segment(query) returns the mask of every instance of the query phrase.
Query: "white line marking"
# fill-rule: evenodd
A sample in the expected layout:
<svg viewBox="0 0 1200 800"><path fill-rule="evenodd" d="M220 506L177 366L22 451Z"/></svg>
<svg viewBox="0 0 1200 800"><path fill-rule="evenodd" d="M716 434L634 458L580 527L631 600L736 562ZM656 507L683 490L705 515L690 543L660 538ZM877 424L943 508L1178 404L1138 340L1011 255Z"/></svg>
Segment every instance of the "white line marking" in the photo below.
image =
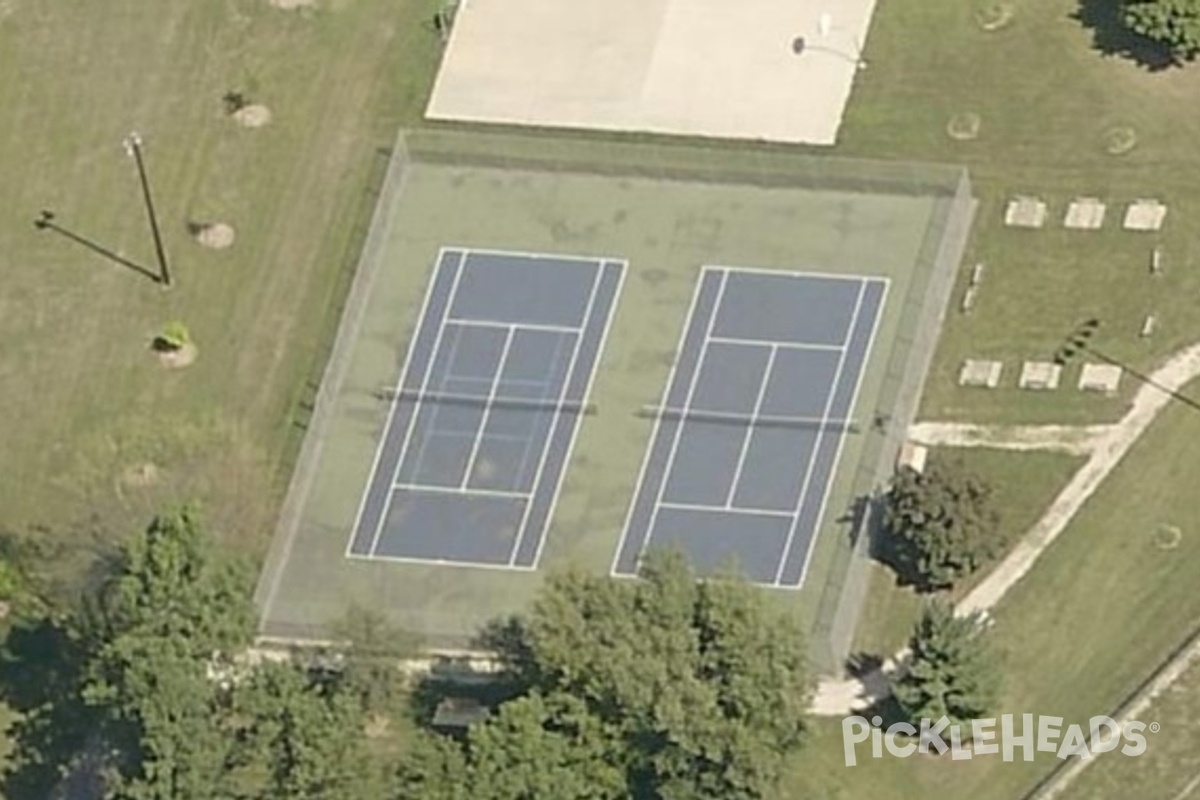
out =
<svg viewBox="0 0 1200 800"><path fill-rule="evenodd" d="M501 320L488 320L479 318L447 317L446 322L469 327L504 329L510 331L520 330L539 331L568 334L579 333L582 329L575 327L534 323L499 321Z"/></svg>
<svg viewBox="0 0 1200 800"><path fill-rule="evenodd" d="M606 256L595 256L538 252L510 250L496 250L485 248L458 247L458 249L466 255L474 255L522 258L532 260L551 260L580 262L599 265L607 261L620 261L620 259Z"/></svg>
<svg viewBox="0 0 1200 800"><path fill-rule="evenodd" d="M532 487L532 496L536 497L550 449L550 444L554 439L560 421L565 416L559 408L554 411L554 419L542 445L541 457L535 471ZM581 333L576 338L564 380L554 404L561 407L566 393L571 384L583 338ZM524 539L529 517L534 504L532 499L525 507L509 557L509 564L513 565ZM603 270L603 263L597 265L591 292L584 312L584 325L591 317ZM544 537L549 521L548 516L542 533ZM565 471L566 464L562 466Z"/></svg>
<svg viewBox="0 0 1200 800"><path fill-rule="evenodd" d="M699 377L703 370L704 360L709 350L708 342L719 313L725 289L728 284L728 274L722 274L711 316L707 322L699 356L684 399L684 408L690 407ZM652 541L658 515L672 471L674 462L686 423L684 419L675 431L662 479L658 489L646 539L639 555L639 562Z"/></svg>
<svg viewBox="0 0 1200 800"><path fill-rule="evenodd" d="M434 371L443 338L443 334L447 327L443 317L438 320L434 343L429 362L421 381L420 393L423 394L427 391L430 378ZM389 484L395 483L407 452L413 432L417 426L417 415L414 411L405 432L395 469L389 479ZM389 493L379 517L371 542L370 553L375 552L394 493ZM446 304L447 314L456 296L461 278L465 271L465 259L460 262L454 277ZM410 355L413 348L414 341L410 346Z"/></svg>
<svg viewBox="0 0 1200 800"><path fill-rule="evenodd" d="M847 414L852 417L864 377L867 371L867 366L873 351L874 343L890 287L887 282L883 282L883 291L876 309L875 316L856 380ZM796 588L800 588L803 585L819 533L829 497L828 488L822 497L809 545ZM839 439L831 467L829 488L832 488L832 481L836 478L837 470L846 436L842 435ZM868 281L864 281L864 287Z"/></svg>
<svg viewBox="0 0 1200 800"><path fill-rule="evenodd" d="M596 376L599 372L604 349L620 299L629 264L625 261L609 260L603 264L613 263L620 266L618 284L613 294L611 303L607 311L607 316L585 389L582 405L586 407L589 401ZM537 570L545 544L549 537L549 531L558 501L566 481L566 472L569 468L573 451L583 421L575 421L576 426L569 441L563 464L563 470L548 509L546 527L539 541L531 568Z"/></svg>
<svg viewBox="0 0 1200 800"><path fill-rule="evenodd" d="M458 496L477 496L522 499L528 499L531 494L522 492L498 490L465 488L425 484L403 483L397 483L392 486L392 491L401 490L447 494L452 494Z"/></svg>
<svg viewBox="0 0 1200 800"><path fill-rule="evenodd" d="M730 509L739 484L752 438L762 409L775 360L778 352L778 347L771 345L766 366L757 394L754 407L743 435L743 440L734 473L723 506L726 510Z"/></svg>
<svg viewBox="0 0 1200 800"><path fill-rule="evenodd" d="M759 347L771 346L782 349L829 351L838 351L845 345L800 343L792 342L782 342L765 339L761 340L741 337L732 337L720 335L715 335L709 338L710 343L752 346Z"/></svg>
<svg viewBox="0 0 1200 800"><path fill-rule="evenodd" d="M792 522L775 576L773 583L779 584L786 565L811 482L815 466L818 460L825 431L824 425L817 430L812 452L807 464ZM847 351L843 349L837 365L822 414L822 420L828 419L832 406L837 394L846 358ZM851 319L849 336L853 336L866 291L867 281L863 280L860 284L858 295Z"/></svg>
<svg viewBox="0 0 1200 800"><path fill-rule="evenodd" d="M510 327L506 333L499 361L488 394L478 432L473 444L460 485L461 489L466 489L470 481L478 454L486 433L487 425L493 411L495 401L515 336L514 330Z"/></svg>
<svg viewBox="0 0 1200 800"><path fill-rule="evenodd" d="M643 491L646 487L646 472L653 455L663 421L664 415L658 414L655 419L634 487L630 504L610 569L610 576L636 574L636 562L634 573L623 573L616 571L630 531L631 523ZM709 269L702 267L699 278L695 282L692 299L687 312L677 346L677 350L661 393L657 407L665 408L676 379L683 348L688 338ZM649 526L646 531L646 538L639 552L643 551L649 540ZM702 341L701 346L701 356L705 345ZM698 372L699 362L698 358L696 368ZM713 313L714 319L716 311L714 306Z"/></svg>
<svg viewBox="0 0 1200 800"><path fill-rule="evenodd" d="M412 471L413 477L419 477L427 448L440 438L451 439L473 438L478 435L478 431L467 432L456 429L439 429L438 422L444 406L422 404L417 406L412 419L413 431L417 428L421 419L428 418L427 426L415 449L415 456L409 452L416 440L411 440L407 442L396 470L396 480L404 471L403 467L412 456ZM451 369L455 361L462 338L461 326L442 326L452 330L452 338L447 359L447 369ZM442 377L439 387L439 391L447 385L451 378L448 374Z"/></svg>
<svg viewBox="0 0 1200 800"><path fill-rule="evenodd" d="M861 282L865 280L885 279L882 277L868 276L843 273L833 273L818 271L804 270L794 271L765 268L717 265L705 265L705 269L719 270L728 273L736 273L759 274L780 277L796 277L803 278L807 277L832 280Z"/></svg>
<svg viewBox="0 0 1200 800"><path fill-rule="evenodd" d="M658 504L658 508L722 514L726 513L739 515L777 517L782 518L794 518L794 512L777 510L750 508L713 506L667 501L663 501Z"/></svg>
<svg viewBox="0 0 1200 800"><path fill-rule="evenodd" d="M375 554L365 555L349 554L347 558L354 561L394 563L429 566L466 568L473 569L483 569L502 572L532 572L531 568L494 563L431 558L407 557Z"/></svg>
<svg viewBox="0 0 1200 800"><path fill-rule="evenodd" d="M377 444L370 473L361 497L344 555L350 557L365 508L367 500L373 487L386 442L390 433L402 393L403 384L410 366L415 343L420 334L430 304L441 266L448 254L457 253L459 257L457 268L460 272L465 254L461 251L442 247L439 251L435 264L409 343L403 365L398 376L383 433ZM428 369L433 369L431 360ZM446 312L450 309L447 303Z"/></svg>

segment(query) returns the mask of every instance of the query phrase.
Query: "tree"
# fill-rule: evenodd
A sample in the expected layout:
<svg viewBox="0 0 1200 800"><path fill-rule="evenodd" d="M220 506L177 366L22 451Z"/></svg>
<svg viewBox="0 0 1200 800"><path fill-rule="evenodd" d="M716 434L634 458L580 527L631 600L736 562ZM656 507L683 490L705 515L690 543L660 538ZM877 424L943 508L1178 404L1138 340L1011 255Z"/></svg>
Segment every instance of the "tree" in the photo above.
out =
<svg viewBox="0 0 1200 800"><path fill-rule="evenodd" d="M999 674L994 665L994 655L988 645L982 617L978 615L956 617L948 604L933 601L924 610L911 639L912 657L899 677L892 680L893 695L911 723L918 727L923 719L935 722L945 716L953 726L959 724L963 740L969 739L969 720L990 717L999 696Z"/></svg>
<svg viewBox="0 0 1200 800"><path fill-rule="evenodd" d="M1193 60L1200 52L1200 0L1125 0L1123 15L1124 22L1134 32L1167 46L1176 58L1182 60Z"/></svg>
<svg viewBox="0 0 1200 800"><path fill-rule="evenodd" d="M620 739L627 796L648 795L673 800L761 798L771 793L786 756L800 744L809 692L803 638L796 623L788 615L768 613L761 594L748 584L731 580L700 581L678 555L663 555L648 561L638 582L627 582L575 573L553 576L523 623L523 633L516 647L516 673L525 677L528 707L517 709L544 723L539 727L522 716L525 746L543 736L553 715L567 712L577 729L589 731L589 747L599 759L607 733ZM484 764L495 741L472 737L469 758ZM543 774L562 768L563 762L556 756L535 766ZM501 722L488 722L483 729L494 731ZM538 748L522 746L522 752L532 753Z"/></svg>
<svg viewBox="0 0 1200 800"><path fill-rule="evenodd" d="M503 704L496 716L472 728L468 736L467 765L471 797L477 800L535 800L552 797L558 800L623 800L629 796L624 767L626 761L618 731L590 712L583 700L561 693L546 697L536 691L529 695Z"/></svg>
<svg viewBox="0 0 1200 800"><path fill-rule="evenodd" d="M383 796L382 773L363 744L364 712L354 692L347 688L341 675L315 673L295 664L265 664L256 668L246 680L233 688L228 733L237 746L233 750L226 774L231 796L277 800L368 800Z"/></svg>
<svg viewBox="0 0 1200 800"><path fill-rule="evenodd" d="M905 466L895 475L887 501L885 523L891 534L901 539L907 549L911 551L916 580L928 589L946 588L962 577L970 574L1002 551L1005 543L999 536L999 515L995 507L991 488L982 480L957 464L940 465L934 464L923 474Z"/></svg>
<svg viewBox="0 0 1200 800"><path fill-rule="evenodd" d="M217 796L231 745L218 724L225 698L218 683L210 679L209 667L249 643L253 627L249 575L241 565L217 554L192 510L160 517L121 549L116 571L93 604L86 625L91 654L85 672L84 699L102 715L106 739L118 754L113 781L115 797L133 800L162 800Z"/></svg>

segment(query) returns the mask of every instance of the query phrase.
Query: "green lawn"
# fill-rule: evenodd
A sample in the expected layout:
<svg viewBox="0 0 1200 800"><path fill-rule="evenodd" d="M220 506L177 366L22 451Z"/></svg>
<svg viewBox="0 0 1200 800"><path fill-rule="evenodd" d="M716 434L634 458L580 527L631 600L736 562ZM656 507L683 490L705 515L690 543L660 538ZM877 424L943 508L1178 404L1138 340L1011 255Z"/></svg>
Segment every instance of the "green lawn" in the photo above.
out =
<svg viewBox="0 0 1200 800"><path fill-rule="evenodd" d="M424 0L335 2L317 14L281 12L258 0L157 0L152 14L141 1L7 3L0 25L0 176L7 191L0 223L0 395L6 402L0 421L0 506L6 510L2 526L21 531L43 528L78 542L124 534L164 505L186 499L200 502L217 530L250 552L258 551L269 535L298 435L297 415L319 367L374 199L372 188L385 160L376 150L389 144L399 123L414 121L431 76L437 39L421 24L433 3ZM120 142L135 127L141 133L177 287L169 291L85 247L30 224L41 209L54 210L62 227L152 269L154 254L131 162ZM162 368L147 347L156 330L173 317L186 321L201 352L193 367L173 373ZM273 123L257 131L240 128L223 115L222 95L238 89L272 109ZM188 236L188 222L232 223L238 238L229 251L205 251ZM138 468L154 465L148 486Z"/></svg>
<svg viewBox="0 0 1200 800"><path fill-rule="evenodd" d="M1200 210L1190 166L1196 162L1195 134L1200 125L1200 90L1192 68L1151 73L1128 60L1100 54L1093 46L1093 32L1075 19L1080 0L1016 0L1013 24L1001 31L983 32L974 21L973 11L983 0L881 0L866 47L869 60L880 68L862 72L845 118L839 153L967 162L981 200L967 266L980 261L988 266L973 313L950 312L936 368L924 398L924 416L979 421L1080 421L1119 417L1124 402L1082 397L1072 389L1076 366L1064 378L1069 388L1051 395L1020 396L1013 389L1021 360L1049 357L1078 322L1095 315L1105 323L1094 344L1104 353L1144 368L1188 341L1200 323L1200 254L1188 223ZM988 392L959 390L954 384L962 358L991 357L1006 360L1005 389ZM1003 227L1004 202L1015 193L1039 195L1050 205L1046 228L1034 231ZM1125 203L1140 197L1157 197L1171 207L1160 235L1121 231ZM1103 231L1068 231L1061 226L1067 202L1079 195L1098 196L1110 204ZM944 133L949 116L967 110L983 118L978 140L955 142ZM1131 125L1137 129L1137 148L1121 157L1107 154L1102 135L1114 125ZM1156 279L1148 275L1149 252L1162 245L1166 274ZM1148 342L1137 335L1145 314L1157 313L1160 332ZM1116 2L1088 0L1081 7L1116 7Z"/></svg>
<svg viewBox="0 0 1200 800"><path fill-rule="evenodd" d="M1106 754L1098 759L1069 785L1059 800L1123 800L1135 796L1149 800L1187 800L1200 796L1200 665L1194 664L1180 679L1155 700L1148 710L1138 715L1139 720L1148 725L1156 723L1161 727L1157 735L1148 735L1146 752L1137 757L1127 757L1117 753Z"/></svg>
<svg viewBox="0 0 1200 800"><path fill-rule="evenodd" d="M1004 451L979 448L937 448L930 451L930 463L942 462L948 465L957 465L981 477L994 489L996 506L1001 514L998 535L1012 542L1025 533L1042 514L1083 462L1082 458L1061 453ZM910 587L898 585L893 570L879 563L873 563L870 589L855 640L855 652L885 656L891 655L905 645L924 598ZM949 594L953 598L962 597L986 575L986 569L962 582Z"/></svg>
<svg viewBox="0 0 1200 800"><path fill-rule="evenodd" d="M1200 470L1200 453L1192 444L1200 434L1200 413L1177 403L1150 429L1075 520L996 610L994 634L1006 683L1000 713L1055 715L1076 721L1112 712L1148 677L1200 620L1200 595L1196 594L1194 577L1200 569L1200 540L1192 522L1200 516L1200 496L1178 488L1179 477ZM1040 755L1034 763L1006 763L994 758L954 763L946 759L919 758L873 762L868 767L849 769L830 762L831 750L814 747L798 758L796 790L827 791L831 797L912 797L916 794L884 792L882 785L913 786L922 792L949 792L982 800L1008 800L1020 796L1058 760ZM1182 543L1172 551L1158 548L1154 534L1160 525L1174 525L1183 531Z"/></svg>
<svg viewBox="0 0 1200 800"><path fill-rule="evenodd" d="M373 198L370 192L398 124L416 122L432 71L436 41L423 24L433 3L422 0L334 0L316 15L288 15L256 0L158 0L151 15L135 0L0 3L0 175L8 192L0 225L0 379L4 525L21 531L41 526L78 542L121 534L169 501L199 499L221 531L253 553L266 540L296 445L310 380L320 368ZM837 153L969 163L982 202L968 260L989 265L978 306L969 317L951 313L924 401L924 417L984 421L1091 421L1117 418L1134 383L1116 400L1082 396L1069 388L1033 397L1010 389L1020 360L1048 356L1076 323L1092 315L1105 321L1097 347L1146 369L1200 330L1200 252L1189 233L1200 204L1194 183L1200 92L1193 69L1152 72L1097 51L1075 0L1018 0L1011 27L986 34L973 21L974 4L960 0L880 0L866 52L873 67L860 74ZM1156 426L996 614L1008 683L1003 710L1082 718L1113 710L1200 616L1194 585L1200 549L1188 523L1200 516L1190 483L1199 466L1200 417L1178 405ZM787 796L910 798L933 793L1001 800L1017 796L1055 762L1042 758L1032 765L914 759L844 768L836 723L823 722L800 759ZM54 209L61 224L138 263L152 256L132 169L118 144L134 126L142 133L179 285L170 294L83 248L29 224L42 208ZM183 372L166 373L147 351L148 341L165 320L184 318L201 348L199 362ZM236 129L221 115L220 96L239 88L272 107L275 121L260 132ZM1006 359L1008 387L991 392L962 392L953 380L962 357ZM1004 201L1014 193L1039 194L1052 205L1047 229L1015 232L1000 225ZM1159 197L1172 208L1161 235L1117 231L1125 202L1142 196ZM1075 195L1096 195L1111 203L1105 231L1062 231L1064 204ZM229 252L204 252L186 239L185 223L218 219L235 224L239 240ZM950 114L977 111L984 121L978 141L954 143L943 132ZM1119 158L1104 151L1104 133L1117 124L1136 127L1138 147ZM1138 796L1169 798L1183 771L1136 777ZM1163 522L1183 527L1184 546L1168 553L1153 548L1150 534ZM1151 280L1144 267L1152 246L1164 247L1167 275ZM1143 315L1159 315L1160 332L1148 342L1135 336ZM157 468L150 487L128 478L146 462Z"/></svg>

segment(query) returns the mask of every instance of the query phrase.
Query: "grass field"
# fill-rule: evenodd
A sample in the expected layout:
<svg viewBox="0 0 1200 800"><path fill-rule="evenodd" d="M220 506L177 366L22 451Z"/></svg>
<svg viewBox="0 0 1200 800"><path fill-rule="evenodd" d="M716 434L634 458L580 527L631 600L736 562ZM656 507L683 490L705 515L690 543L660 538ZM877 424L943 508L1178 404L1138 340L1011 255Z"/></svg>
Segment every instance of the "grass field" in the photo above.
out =
<svg viewBox="0 0 1200 800"><path fill-rule="evenodd" d="M1192 800L1200 789L1200 665L1193 665L1163 694L1158 697L1147 711L1137 716L1147 724L1158 723L1161 727L1160 733L1148 740L1146 752L1134 759L1113 753L1099 758L1075 780L1061 796L1061 800L1122 800L1135 796L1151 800Z"/></svg>
<svg viewBox="0 0 1200 800"><path fill-rule="evenodd" d="M1104 0L1013 1L1013 23L999 31L983 32L973 16L986 2L884 0L878 5L866 56L882 68L861 73L842 131L840 152L917 159L937 158L968 163L982 202L967 263L984 262L988 271L972 315L952 314L942 339L937 371L925 394L925 416L979 421L1075 421L1117 418L1124 403L1080 396L1072 388L1049 396L1017 396L1015 391L969 392L953 386L962 357L994 357L1008 361L1006 384L1014 386L1020 359L1049 357L1078 322L1095 315L1105 323L1095 346L1113 357L1144 368L1191 339L1200 322L1200 307L1191 300L1200 292L1200 252L1189 232L1200 205L1188 166L1196 162L1194 139L1200 123L1200 91L1191 69L1151 72L1126 59L1101 53L1094 42L1113 40L1111 22L1103 22L1099 34L1075 17L1105 18L1118 4ZM1171 207L1161 234L1136 234L1119 229L1125 203L1137 197L1157 197ZM1003 205L1012 194L1035 194L1050 204L1046 227L1037 232L1003 227ZM1098 196L1110 204L1103 231L1068 231L1060 224L1068 200L1079 195ZM982 118L979 138L958 143L944 133L950 116L972 111ZM1138 146L1122 157L1107 154L1103 134L1113 126L1135 127ZM1137 337L1144 314L1158 313L1161 332L1148 342ZM1149 250L1162 245L1166 274L1153 280L1148 273ZM1070 369L1063 382L1073 386Z"/></svg>
<svg viewBox="0 0 1200 800"><path fill-rule="evenodd" d="M1040 559L1035 570L1004 599L995 614L994 636L1006 682L1000 713L1030 713L1084 720L1094 715L1113 712L1200 621L1200 598L1194 590L1194 576L1200 568L1200 539L1192 522L1200 516L1200 501L1194 493L1178 490L1178 476L1192 474L1200 465L1200 455L1192 444L1200 434L1200 414L1179 403L1166 412L1109 478L1102 491ZM838 742L803 753L797 768L806 789L832 792L831 797L913 797L887 787L909 785L922 792L951 791L983 800L1020 798L1058 760L1040 756L1034 763L1004 763L997 759L952 762L947 759L883 760L851 771L823 760L835 749L840 763L840 735L833 720L820 728ZM1170 551L1156 547L1154 533L1160 525L1177 525L1184 533L1180 546Z"/></svg>
<svg viewBox="0 0 1200 800"><path fill-rule="evenodd" d="M91 3L50 0L4 4L0 22L0 172L7 190L0 226L0 350L0 389L7 411L0 418L3 525L16 530L46 529L81 542L123 534L166 504L186 499L200 501L215 528L248 552L258 551L269 534L300 429L294 424L310 377L317 373L374 196L368 191L384 162L375 149L389 143L398 123L412 120L431 74L436 38L417 24L430 4L419 1L337 3L326 12L305 16L273 10L266 2L161 0L150 15L138 0ZM121 149L122 138L134 128L141 133L177 286L171 292L79 244L30 224L42 208L54 211L61 226L135 262L154 268L152 246L132 164ZM201 351L195 366L173 373L161 368L147 346L162 324L175 317L186 322ZM271 107L275 120L260 131L240 128L223 115L222 95L236 89ZM232 223L238 238L229 251L206 251L189 239L187 222ZM153 464L152 481L139 469Z"/></svg>
<svg viewBox="0 0 1200 800"><path fill-rule="evenodd" d="M119 535L168 501L198 498L239 547L256 552L268 533L298 439L297 416L323 357L373 197L365 192L383 165L376 148L390 144L397 124L416 122L434 65L435 38L423 27L430 3L337 0L316 16L288 16L260 2L160 0L151 15L136 1L15 0L0 7L0 174L8 190L0 231L1 392L8 412L0 418L0 498L9 528L47 527L60 536ZM1080 319L1096 315L1106 323L1096 346L1145 369L1200 331L1200 252L1189 232L1200 201L1193 181L1200 92L1193 69L1150 71L1095 46L1114 41L1104 0L1018 0L1010 27L985 34L973 20L978 4L951 0L881 0L866 50L873 67L860 74L838 153L969 163L981 204L968 262L985 261L989 269L976 311L949 321L924 401L924 417L976 421L1097 421L1119 417L1124 400L1084 397L1068 389L1045 395L961 391L952 384L961 358L986 355L1007 360L1009 382L1020 359L1048 356ZM1192 486L1200 419L1179 405L1157 424L996 615L1008 682L1004 709L1081 718L1112 710L1200 616L1194 585L1200 552L1188 523L1200 517ZM1000 800L1017 797L1053 763L879 761L846 771L838 729L823 722L796 766L786 796L909 798L932 793ZM134 126L142 132L180 286L167 295L127 270L29 224L41 208L56 210L63 225L145 264L152 253L121 138ZM147 352L148 339L172 316L187 320L202 351L196 365L181 373L165 373ZM221 114L219 97L230 89L244 89L273 108L276 121L261 131L235 130ZM1043 231L1012 231L1000 225L1004 201L1013 193L1038 194L1051 203L1050 224ZM1124 203L1141 196L1159 197L1172 208L1160 236L1116 231ZM1093 194L1111 203L1104 232L1067 232L1058 225L1067 200ZM204 252L185 240L184 223L220 218L238 227L238 243L225 253ZM1184 775L1178 770L1132 776L1139 796L1170 799ZM953 142L944 133L948 117L964 110L981 114L982 132L974 142ZM1148 543L1153 526L1165 521L1185 529L1184 547L1163 554ZM1137 129L1138 147L1121 157L1104 152L1105 131L1124 124ZM1152 281L1144 268L1152 245L1164 247L1167 275ZM158 467L155 485L142 487L121 477L148 461ZM1143 314L1158 313L1161 332L1148 342L1135 336ZM899 613L892 628L863 634L883 642L909 626Z"/></svg>
<svg viewBox="0 0 1200 800"><path fill-rule="evenodd" d="M995 489L995 504L1002 514L997 534L1010 541L1015 541L1037 520L1082 463L1082 458L1064 454L1043 452L1019 452L970 448L936 448L930 451L930 462L964 469L977 475ZM919 614L923 598L910 587L898 586L890 568L876 562L872 564L872 582L855 640L854 652L888 657L905 645L913 622ZM952 599L963 596L986 575L986 570L963 581L951 594Z"/></svg>

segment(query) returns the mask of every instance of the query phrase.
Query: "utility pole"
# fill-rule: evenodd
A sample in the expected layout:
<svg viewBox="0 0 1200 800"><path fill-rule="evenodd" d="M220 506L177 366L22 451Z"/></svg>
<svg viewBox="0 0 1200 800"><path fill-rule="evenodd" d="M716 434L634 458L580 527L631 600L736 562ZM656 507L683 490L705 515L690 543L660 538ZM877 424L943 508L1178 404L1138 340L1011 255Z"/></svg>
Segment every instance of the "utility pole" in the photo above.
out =
<svg viewBox="0 0 1200 800"><path fill-rule="evenodd" d="M153 238L160 271L160 282L164 289L171 287L172 281L167 258L159 227L141 147L142 141L138 133L132 132L123 142L128 155L134 159L138 172L142 194Z"/></svg>

